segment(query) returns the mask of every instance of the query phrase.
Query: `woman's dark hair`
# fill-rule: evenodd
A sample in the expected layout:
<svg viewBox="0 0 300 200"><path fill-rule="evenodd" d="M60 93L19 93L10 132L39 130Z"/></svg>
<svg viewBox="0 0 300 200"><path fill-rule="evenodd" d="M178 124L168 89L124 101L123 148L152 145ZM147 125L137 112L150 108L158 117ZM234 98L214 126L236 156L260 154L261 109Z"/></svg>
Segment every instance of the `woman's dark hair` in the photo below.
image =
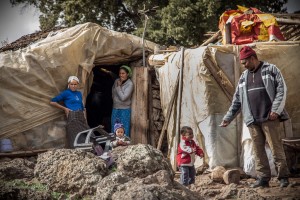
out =
<svg viewBox="0 0 300 200"><path fill-rule="evenodd" d="M188 132L189 131L193 131L191 127L187 126L183 126L180 131L181 136L182 135Z"/></svg>

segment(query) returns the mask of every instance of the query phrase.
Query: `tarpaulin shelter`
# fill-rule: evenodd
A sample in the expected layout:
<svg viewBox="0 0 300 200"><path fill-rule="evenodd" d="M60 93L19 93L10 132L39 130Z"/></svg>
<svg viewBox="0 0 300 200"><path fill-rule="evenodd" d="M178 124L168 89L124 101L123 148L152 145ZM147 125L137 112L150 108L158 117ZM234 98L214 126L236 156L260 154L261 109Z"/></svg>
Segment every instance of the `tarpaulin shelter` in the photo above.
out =
<svg viewBox="0 0 300 200"><path fill-rule="evenodd" d="M88 23L50 33L45 39L36 42L25 48L15 51L7 51L0 53L0 102L1 106L0 111L0 139L6 138L10 138L13 143L14 150L20 150L43 149L57 147L64 147L65 143L65 117L62 111L49 105L50 99L66 88L67 84L67 78L71 75L75 75L79 77L81 81L79 89L86 98L92 79L92 70L95 65L113 65L127 63L131 63L140 66L133 68L133 78L135 82L135 92L133 96L133 110L140 106L145 107L147 95L142 97L147 89L144 79L147 74L147 68L141 66L141 61L143 53L143 42L141 38L129 34L116 32L103 28L96 24L92 23ZM141 130L140 125L135 126L135 119L137 114L133 111L132 115L133 119L132 130L137 133L136 129L140 130L138 136L132 138L136 142L146 143L144 134L146 129ZM145 52L152 52L155 44L145 40ZM138 116L140 120L146 117L146 113Z"/></svg>
<svg viewBox="0 0 300 200"><path fill-rule="evenodd" d="M192 49L187 49L181 52L172 53L165 57L165 64L156 70L160 84L161 91L160 95L162 108L165 116L170 112L170 117L167 129L170 159L174 169L176 169L176 162L175 158L177 146L179 139L179 133L176 127L191 126L194 131L195 139L203 148L207 155L206 159L210 167L221 166L229 167L244 166L244 170L252 161L247 160L246 155L250 155L245 146L249 145L250 136L240 114L226 129L218 126L230 106L233 94L241 73L245 69L240 65L239 58L239 51L242 46L230 45L211 45ZM259 59L265 61L275 64L281 71L285 79L288 90L286 108L290 115L291 119L282 124L282 129L283 137L300 136L300 106L297 102L300 97L299 89L300 81L300 74L299 61L300 48L299 43L276 42L278 43L255 43L251 44L256 51ZM172 96L177 97L177 101L172 101ZM170 102L174 102L174 106L169 106Z"/></svg>

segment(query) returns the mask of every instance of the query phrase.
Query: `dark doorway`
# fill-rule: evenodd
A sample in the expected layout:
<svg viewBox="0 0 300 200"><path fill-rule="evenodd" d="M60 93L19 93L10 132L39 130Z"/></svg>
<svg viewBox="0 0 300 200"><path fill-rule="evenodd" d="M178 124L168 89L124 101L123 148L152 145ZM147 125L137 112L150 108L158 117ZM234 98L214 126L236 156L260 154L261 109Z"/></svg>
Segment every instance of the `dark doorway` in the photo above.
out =
<svg viewBox="0 0 300 200"><path fill-rule="evenodd" d="M121 65L108 66L96 66L92 69L94 76L92 85L90 89L90 92L87 96L86 103L87 117L88 125L92 128L97 126L101 124L104 126L104 130L110 133L111 131L111 117L113 101L112 100L112 87L116 78L118 77L118 72Z"/></svg>

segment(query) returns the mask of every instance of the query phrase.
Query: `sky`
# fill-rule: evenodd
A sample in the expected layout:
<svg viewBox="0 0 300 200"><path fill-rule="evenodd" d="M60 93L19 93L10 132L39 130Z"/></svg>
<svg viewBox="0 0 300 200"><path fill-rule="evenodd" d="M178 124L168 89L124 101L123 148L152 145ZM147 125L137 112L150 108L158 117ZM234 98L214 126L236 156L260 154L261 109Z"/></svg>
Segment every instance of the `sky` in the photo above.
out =
<svg viewBox="0 0 300 200"><path fill-rule="evenodd" d="M10 43L18 39L24 35L28 34L33 33L36 31L40 30L39 25L39 14L38 10L34 7L31 7L23 8L24 6L19 5L21 6L12 7L9 1L10 0L1 0L0 5L0 47L2 41L6 40Z"/></svg>
<svg viewBox="0 0 300 200"><path fill-rule="evenodd" d="M24 8L24 5L20 5L12 7L9 0L1 0L0 3L0 48L2 45L2 41L7 41L10 43L18 39L24 35L30 34L40 30L39 25L39 12L36 8L32 7L28 7ZM287 7L289 13L300 10L300 0L288 0L288 4L284 7Z"/></svg>

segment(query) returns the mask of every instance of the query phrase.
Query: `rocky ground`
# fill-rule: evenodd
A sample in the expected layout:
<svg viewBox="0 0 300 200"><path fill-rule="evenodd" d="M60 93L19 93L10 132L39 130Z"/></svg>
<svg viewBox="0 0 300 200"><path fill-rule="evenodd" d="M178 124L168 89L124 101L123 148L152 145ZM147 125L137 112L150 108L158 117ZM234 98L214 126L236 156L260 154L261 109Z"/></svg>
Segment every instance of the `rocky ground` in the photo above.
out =
<svg viewBox="0 0 300 200"><path fill-rule="evenodd" d="M254 179L246 178L244 174L232 176L222 179L222 173L225 169L220 166L220 171L209 172L203 168L198 173L195 184L185 187L178 183L179 177L178 173L174 173L167 159L164 158L161 152L148 145L142 145L140 144L114 150L114 155L117 165L107 169L105 161L97 157L91 153L78 150L60 149L49 151L39 155L37 158L17 159L2 158L0 162L0 199L98 199L110 199L114 200L123 199L146 199L150 200L163 199L189 199L193 200L202 199L300 199L300 177L289 178L291 183L287 188L279 188L279 182L274 178L271 180L269 188L261 188L253 189L248 186L255 181Z"/></svg>
<svg viewBox="0 0 300 200"><path fill-rule="evenodd" d="M270 188L250 188L250 185L256 180L251 178L245 179L240 180L239 184L232 183L228 185L218 182L212 181L209 174L204 174L197 176L195 184L190 186L189 189L204 196L206 200L207 199L250 199L248 200L257 199L286 199L284 200L300 199L300 178L290 178L291 184L286 188L279 188L279 182L276 178L272 178L270 182Z"/></svg>

